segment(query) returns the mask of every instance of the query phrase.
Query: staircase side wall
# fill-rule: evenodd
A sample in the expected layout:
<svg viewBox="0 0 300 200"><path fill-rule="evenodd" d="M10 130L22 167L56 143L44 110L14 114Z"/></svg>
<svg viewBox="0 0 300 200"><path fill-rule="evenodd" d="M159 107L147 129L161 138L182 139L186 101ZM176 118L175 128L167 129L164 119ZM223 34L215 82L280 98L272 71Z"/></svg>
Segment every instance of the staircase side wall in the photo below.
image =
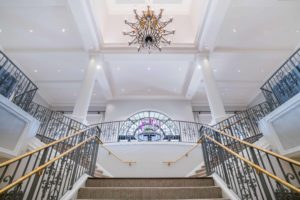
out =
<svg viewBox="0 0 300 200"><path fill-rule="evenodd" d="M30 140L30 139L34 137L39 126L39 122L35 119L29 114L17 106L8 99L0 95L0 156L7 158L18 156L24 152Z"/></svg>
<svg viewBox="0 0 300 200"><path fill-rule="evenodd" d="M270 144L273 150L277 151L280 154L288 156L300 156L300 93L286 102L271 113L261 120L259 125L261 130L263 134Z"/></svg>

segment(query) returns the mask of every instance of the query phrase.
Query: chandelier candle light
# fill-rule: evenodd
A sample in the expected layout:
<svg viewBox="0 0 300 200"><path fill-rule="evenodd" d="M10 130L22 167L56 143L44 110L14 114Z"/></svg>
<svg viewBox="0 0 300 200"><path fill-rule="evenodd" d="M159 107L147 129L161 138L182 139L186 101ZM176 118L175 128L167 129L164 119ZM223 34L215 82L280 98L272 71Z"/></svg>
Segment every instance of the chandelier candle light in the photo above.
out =
<svg viewBox="0 0 300 200"><path fill-rule="evenodd" d="M163 9L161 9L159 14L155 16L154 10L150 10L150 6L147 6L147 10L143 12L142 16L139 16L136 9L133 10L135 16L136 22L129 22L125 19L125 24L129 25L132 29L132 30L128 32L124 31L123 34L132 37L133 39L129 44L129 46L137 44L138 45L138 52L142 49L148 49L149 54L152 49L159 49L161 52L161 44L170 45L171 41L166 39L165 36L171 35L175 34L175 30L169 31L165 29L167 25L173 21L173 17L166 21L161 21Z"/></svg>

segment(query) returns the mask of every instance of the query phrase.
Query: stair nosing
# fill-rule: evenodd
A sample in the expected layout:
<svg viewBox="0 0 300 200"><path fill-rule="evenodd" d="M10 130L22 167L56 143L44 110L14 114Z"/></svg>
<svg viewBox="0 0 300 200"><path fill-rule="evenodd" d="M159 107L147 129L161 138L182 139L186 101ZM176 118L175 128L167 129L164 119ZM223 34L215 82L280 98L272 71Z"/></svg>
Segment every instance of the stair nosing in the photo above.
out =
<svg viewBox="0 0 300 200"><path fill-rule="evenodd" d="M148 188L155 189L181 189L181 188L185 189L192 188L190 189L201 188L221 188L218 186L214 186L215 185L211 186L196 186L178 187L174 186L176 187L167 187L169 186L163 187L150 187L152 186L148 187L114 187L116 186L110 187L83 187L80 189L144 189Z"/></svg>

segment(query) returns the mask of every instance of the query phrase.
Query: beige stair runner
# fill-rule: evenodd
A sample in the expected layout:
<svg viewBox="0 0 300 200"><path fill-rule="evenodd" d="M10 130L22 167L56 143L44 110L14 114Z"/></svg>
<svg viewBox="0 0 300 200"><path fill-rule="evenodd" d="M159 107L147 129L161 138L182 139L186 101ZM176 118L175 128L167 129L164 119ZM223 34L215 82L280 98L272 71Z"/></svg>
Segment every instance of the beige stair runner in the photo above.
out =
<svg viewBox="0 0 300 200"><path fill-rule="evenodd" d="M211 200L216 199L223 200L221 188L214 185L213 179L209 177L204 177L202 178L89 178L86 183L86 186L80 189L78 193L78 199L93 200L97 199L101 200L108 199L133 199L131 200L138 199L186 199L184 200L193 199L200 199L204 200L207 199Z"/></svg>

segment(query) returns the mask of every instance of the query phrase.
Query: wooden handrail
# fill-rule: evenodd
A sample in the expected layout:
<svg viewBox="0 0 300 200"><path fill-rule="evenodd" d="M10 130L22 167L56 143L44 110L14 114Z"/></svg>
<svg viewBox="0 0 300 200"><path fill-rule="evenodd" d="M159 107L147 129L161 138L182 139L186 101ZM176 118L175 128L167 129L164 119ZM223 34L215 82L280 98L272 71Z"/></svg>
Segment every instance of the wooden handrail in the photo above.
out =
<svg viewBox="0 0 300 200"><path fill-rule="evenodd" d="M243 161L249 165L250 166L257 170L257 172L260 172L265 174L273 179L289 188L294 191L298 193L300 193L300 189L289 183L280 178L273 174L262 168L258 165L245 158L241 156L237 153L232 150L224 145L218 142L209 136L205 135L203 136L219 146L223 149L225 150L239 159Z"/></svg>
<svg viewBox="0 0 300 200"><path fill-rule="evenodd" d="M223 131L221 131L212 127L204 125L203 126L205 127L213 130L218 133L231 138L244 144L248 146L250 146L256 149L260 150L264 152L272 155L276 157L291 163L296 165L300 167L300 162L297 161L286 157L276 153L263 148L257 146L253 144L240 139L236 137L230 135Z"/></svg>
<svg viewBox="0 0 300 200"><path fill-rule="evenodd" d="M188 154L192 151L200 144L201 144L201 139L199 139L196 144L183 154L178 157L177 159L170 161L163 161L163 163L168 164L168 166L177 162L185 157L187 157Z"/></svg>

